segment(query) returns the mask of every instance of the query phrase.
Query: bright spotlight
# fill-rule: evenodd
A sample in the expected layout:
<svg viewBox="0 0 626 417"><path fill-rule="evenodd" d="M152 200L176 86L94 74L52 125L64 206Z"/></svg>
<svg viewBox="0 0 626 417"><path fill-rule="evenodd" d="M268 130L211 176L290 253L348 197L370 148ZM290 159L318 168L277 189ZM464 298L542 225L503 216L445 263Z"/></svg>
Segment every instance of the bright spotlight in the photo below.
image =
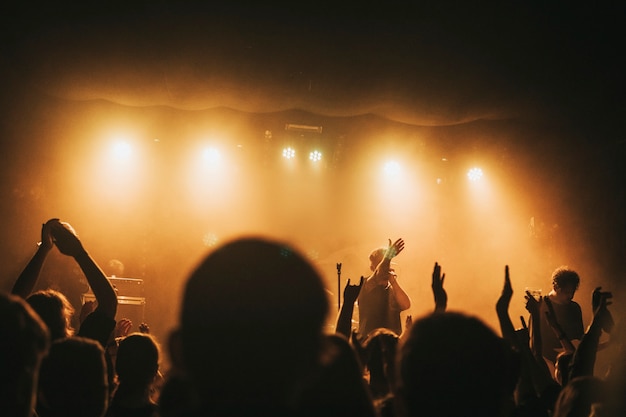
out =
<svg viewBox="0 0 626 417"><path fill-rule="evenodd" d="M322 158L322 154L320 151L316 150L315 150L310 153L309 158L311 161L316 162L320 161Z"/></svg>
<svg viewBox="0 0 626 417"><path fill-rule="evenodd" d="M124 141L118 141L113 144L111 149L112 157L117 161L127 161L131 156L133 152L132 146L128 142Z"/></svg>
<svg viewBox="0 0 626 417"><path fill-rule="evenodd" d="M215 233L211 232L207 232L203 237L203 244L206 246L210 247L214 247L218 244L219 240L218 236Z"/></svg>
<svg viewBox="0 0 626 417"><path fill-rule="evenodd" d="M394 176L398 175L401 171L401 167L399 163L396 161L389 161L387 162L386 162L383 169L384 173L388 176Z"/></svg>
<svg viewBox="0 0 626 417"><path fill-rule="evenodd" d="M287 159L291 159L295 158L295 153L296 153L294 149L290 147L286 147L288 148L284 148L282 152L282 156Z"/></svg>
<svg viewBox="0 0 626 417"><path fill-rule="evenodd" d="M209 164L209 165L213 166L217 164L221 161L221 154L219 150L215 148L207 148L203 150L202 157L205 163Z"/></svg>
<svg viewBox="0 0 626 417"><path fill-rule="evenodd" d="M473 168L472 168L468 171L467 176L470 181L475 182L479 180L483 177L483 173L482 169L475 167Z"/></svg>

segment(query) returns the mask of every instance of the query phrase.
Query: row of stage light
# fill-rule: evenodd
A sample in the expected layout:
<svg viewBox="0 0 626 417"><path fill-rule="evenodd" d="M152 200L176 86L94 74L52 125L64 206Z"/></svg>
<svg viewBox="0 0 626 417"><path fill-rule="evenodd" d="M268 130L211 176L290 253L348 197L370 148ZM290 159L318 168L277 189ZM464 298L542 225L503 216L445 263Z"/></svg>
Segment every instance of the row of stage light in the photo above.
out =
<svg viewBox="0 0 626 417"><path fill-rule="evenodd" d="M112 158L118 161L124 161L128 162L133 158L134 150L130 143L122 140L112 142L111 153ZM219 148L214 146L207 146L202 149L201 154L203 162L207 167L218 166L223 162L223 155ZM402 164L395 160L388 160L382 164L382 171L384 175L391 176L395 176L402 175ZM299 150L292 146L286 146L279 153L285 161L295 161L299 159L303 159ZM482 179L484 175L482 168L478 167L470 167L466 173L467 179L472 182L476 182ZM308 162L315 164L322 163L325 159L324 153L319 149L313 149L308 152ZM442 179L437 179L437 183L441 183ZM442 161L447 163L446 159L442 157ZM303 152L306 158L307 152Z"/></svg>

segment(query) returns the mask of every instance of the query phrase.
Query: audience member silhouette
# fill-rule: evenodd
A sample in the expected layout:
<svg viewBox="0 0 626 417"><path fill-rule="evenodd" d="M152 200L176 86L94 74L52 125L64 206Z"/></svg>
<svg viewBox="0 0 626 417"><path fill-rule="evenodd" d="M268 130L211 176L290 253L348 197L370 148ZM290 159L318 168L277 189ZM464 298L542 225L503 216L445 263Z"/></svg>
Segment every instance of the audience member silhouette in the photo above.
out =
<svg viewBox="0 0 626 417"><path fill-rule="evenodd" d="M185 371L185 367L182 362L183 358L180 331L180 327L173 330L168 340L168 349L170 360L170 366L164 377L164 382L159 394L157 402L158 403L161 417L180 417L193 416L194 410L198 411L200 402L197 392L189 376Z"/></svg>
<svg viewBox="0 0 626 417"><path fill-rule="evenodd" d="M496 303L496 310L502 336L519 356L519 375L514 394L517 416L527 416L532 417L549 416L561 387L553 380L549 369L542 355L541 348L540 332L534 332L535 341L534 350L530 345L530 332L522 316L522 328L516 330L509 316L509 306L513 293L508 264L505 268L504 284L502 292ZM539 305L541 300L537 300L526 290L526 308L534 319L530 322L538 326Z"/></svg>
<svg viewBox="0 0 626 417"><path fill-rule="evenodd" d="M449 417L468 416L497 417L506 416L514 407L513 394L518 375L518 365L509 345L480 319L457 312L442 312L433 314L414 320L408 334L402 338L398 358L397 372L399 379L396 397L396 409L399 416L414 417Z"/></svg>
<svg viewBox="0 0 626 417"><path fill-rule="evenodd" d="M611 333L616 323L608 309L612 294L596 287L592 297L593 321L583 333L580 306L572 300L580 281L575 271L560 267L553 273L553 292L537 300L527 291L525 296L531 327L514 328L508 312L513 290L507 265L503 289L496 307L502 338L478 318L464 313L446 311L448 302L441 266L435 262L431 283L435 304L434 313L409 321L402 336L392 329L399 329L400 312L410 306L410 300L398 283L390 261L405 248L402 238L370 254L372 274L355 285L347 281L334 335L323 334L329 303L318 271L293 246L266 238L244 237L230 241L207 255L191 273L184 287L179 327L171 335L169 348L173 369L157 402L150 391L159 375L160 347L148 331L128 334L131 325L125 319L116 324L117 299L114 289L85 249L71 226L54 218L42 225L42 242L13 287L13 293L27 298L27 302L13 295L0 294L0 351L3 374L1 397L3 412L22 417L104 417L138 416L155 417L244 416L272 415L279 417L339 416L388 417L530 416L575 417L582 416L615 417L624 409L622 380L626 379L623 365L605 380L592 375L602 333ZM75 336L70 324L74 309L61 292L50 289L33 292L48 253L54 248L76 260L96 295L97 303L81 308L80 326ZM562 388L552 377L546 362L564 348L568 353L557 362ZM351 329L353 308L358 301L360 330ZM108 373L105 348L110 349L111 355ZM577 349L570 341L580 339Z"/></svg>
<svg viewBox="0 0 626 417"><path fill-rule="evenodd" d="M42 226L41 241L36 252L15 282L12 293L18 295L27 300L48 326L50 330L52 340L72 336L71 320L74 310L70 303L62 293L54 290L33 291L42 269L46 258L55 245L62 254L73 257L83 272L96 297L97 305L93 313L89 314L81 324L78 334L99 341L104 348L115 325L115 318L117 307L117 298L113 288L102 271L83 246L72 226L57 219L51 219Z"/></svg>
<svg viewBox="0 0 626 417"><path fill-rule="evenodd" d="M626 415L626 362L624 358L626 354L626 328L623 321L617 320L614 328L611 333L611 343L615 351L614 356L617 360L613 361L610 371L605 378L605 390L606 392L605 403L592 405L593 417L621 417Z"/></svg>
<svg viewBox="0 0 626 417"><path fill-rule="evenodd" d="M362 343L365 356L365 371L368 378L368 385L378 411L382 416L390 416L394 414L393 407L393 401L395 394L395 384L396 380L395 369L395 362L399 335L388 329L380 328L371 332Z"/></svg>
<svg viewBox="0 0 626 417"><path fill-rule="evenodd" d="M603 404L607 401L606 390L606 383L602 379L588 375L576 377L569 381L563 388L556 402L552 417L589 417L592 410L592 404Z"/></svg>
<svg viewBox="0 0 626 417"><path fill-rule="evenodd" d="M50 344L50 337L47 327L30 306L24 300L19 297L0 292L0 407L2 411L2 415L20 417L31 417L35 409L39 372L42 359L47 352Z"/></svg>
<svg viewBox="0 0 626 417"><path fill-rule="evenodd" d="M160 348L154 337L149 334L138 332L123 337L119 342L115 364L115 369L117 376L117 386L106 414L107 417L123 417L127 416L144 417L158 416L158 405L152 400L151 390L159 374Z"/></svg>
<svg viewBox="0 0 626 417"><path fill-rule="evenodd" d="M372 331L378 328L387 328L399 335L402 334L401 312L410 308L411 300L398 282L397 275L391 265L391 260L404 249L404 239L397 239L393 244L389 238L389 246L382 248L378 248L371 252L369 257L372 274L365 279L358 298L359 318L359 336L363 339Z"/></svg>
<svg viewBox="0 0 626 417"><path fill-rule="evenodd" d="M52 343L48 354L43 360L40 371L38 397L36 410L38 417L103 417L108 406L109 394L106 363L103 349L100 343L92 339L77 336L57 340Z"/></svg>
<svg viewBox="0 0 626 417"><path fill-rule="evenodd" d="M306 382L318 368L323 338L322 331L329 308L329 302L319 274L305 258L287 244L260 238L248 237L232 241L210 253L191 274L184 289L180 327L182 362L202 404L195 415L211 415L215 413L229 415L293 415L302 410L299 405Z"/></svg>
<svg viewBox="0 0 626 417"><path fill-rule="evenodd" d="M378 417L369 389L362 375L362 367L358 360L357 355L347 338L339 334L331 334L324 337L320 365L308 380L303 391L300 407L302 416L312 416L345 417L349 416L372 417Z"/></svg>
<svg viewBox="0 0 626 417"><path fill-rule="evenodd" d="M607 307L611 304L612 292L601 291L601 287L596 287L593 292L592 297L593 319L587 330L582 337L579 344L573 354L569 366L568 380L583 376L594 376L594 372L596 357L600 344L600 338L603 332L611 335L614 325L614 321L612 315Z"/></svg>

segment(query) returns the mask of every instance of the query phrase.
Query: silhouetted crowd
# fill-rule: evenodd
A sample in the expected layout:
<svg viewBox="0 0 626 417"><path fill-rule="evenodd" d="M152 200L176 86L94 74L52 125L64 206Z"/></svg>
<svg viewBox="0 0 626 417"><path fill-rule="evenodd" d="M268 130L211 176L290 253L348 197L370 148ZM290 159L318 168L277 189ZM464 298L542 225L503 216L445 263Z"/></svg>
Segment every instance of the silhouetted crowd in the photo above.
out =
<svg viewBox="0 0 626 417"><path fill-rule="evenodd" d="M553 271L551 293L539 298L527 291L525 297L529 320L516 328L508 314L513 291L509 270L505 265L502 295L493 302L500 328L495 330L473 314L449 310L441 264L435 263L431 283L434 300L433 312L398 325L399 313L410 306L410 300L401 287L390 261L405 248L402 238L370 254L372 274L353 285L348 279L334 333L329 333L325 326L330 307L320 274L312 264L290 244L265 237L242 237L219 246L200 261L186 281L177 325L165 342L171 367L161 371L161 342L152 335L147 324L141 323L136 332L127 318L116 320L118 301L114 288L69 224L53 218L42 226L41 243L15 282L11 294L0 293L0 415L26 417L166 417L243 416L306 417L312 416L373 417L626 417L626 362L622 353L624 330L611 313L612 293L596 287L592 296L593 320L585 330L580 307L573 299L581 278L566 266ZM54 249L76 260L97 300L81 305L77 329L72 328L73 306L62 292L51 289L34 291L48 254ZM608 342L618 354L608 373L599 375L595 367L597 354ZM367 330L352 328L355 305L367 312Z"/></svg>

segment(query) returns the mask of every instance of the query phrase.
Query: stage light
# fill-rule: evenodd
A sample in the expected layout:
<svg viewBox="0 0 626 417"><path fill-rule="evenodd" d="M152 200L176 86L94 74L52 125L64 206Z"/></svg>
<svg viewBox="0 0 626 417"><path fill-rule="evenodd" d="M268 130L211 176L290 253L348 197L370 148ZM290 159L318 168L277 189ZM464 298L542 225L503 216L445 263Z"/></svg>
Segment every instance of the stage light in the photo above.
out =
<svg viewBox="0 0 626 417"><path fill-rule="evenodd" d="M316 150L315 150L310 153L309 158L311 161L316 162L320 161L322 158L322 154L320 151Z"/></svg>
<svg viewBox="0 0 626 417"><path fill-rule="evenodd" d="M111 150L111 155L113 160L121 162L128 161L132 155L133 151L132 146L127 141L120 140L113 143Z"/></svg>
<svg viewBox="0 0 626 417"><path fill-rule="evenodd" d="M282 156L287 159L291 159L295 158L296 153L294 148L289 147L285 147L282 152Z"/></svg>
<svg viewBox="0 0 626 417"><path fill-rule="evenodd" d="M202 157L204 162L209 165L211 166L215 166L220 163L222 157L221 153L218 149L210 147L212 148L205 148L202 153Z"/></svg>
<svg viewBox="0 0 626 417"><path fill-rule="evenodd" d="M389 161L384 164L383 170L386 176L393 177L399 175L402 169L401 170L401 165L396 161Z"/></svg>
<svg viewBox="0 0 626 417"><path fill-rule="evenodd" d="M475 168L472 168L468 171L467 176L470 181L475 182L479 180L483 177L483 170L477 167L473 167Z"/></svg>
<svg viewBox="0 0 626 417"><path fill-rule="evenodd" d="M219 239L216 233L211 232L207 232L203 237L203 244L208 247L214 247L219 243Z"/></svg>

